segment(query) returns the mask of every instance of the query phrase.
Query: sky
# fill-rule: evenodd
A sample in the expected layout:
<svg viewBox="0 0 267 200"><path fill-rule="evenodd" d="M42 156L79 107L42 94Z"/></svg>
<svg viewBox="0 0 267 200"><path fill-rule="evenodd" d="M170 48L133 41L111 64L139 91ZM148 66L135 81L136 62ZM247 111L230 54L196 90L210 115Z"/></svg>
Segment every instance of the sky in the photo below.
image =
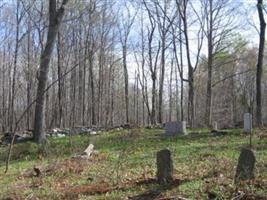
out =
<svg viewBox="0 0 267 200"><path fill-rule="evenodd" d="M259 42L257 28L259 27L258 12L257 14L256 0L235 0L236 4L240 3L243 5L236 9L238 10L237 11L236 16L237 20L240 20L240 26L238 27L238 31L236 31L236 34L239 34L248 41L250 47L251 46L258 46L258 40ZM135 59L132 53L131 52L128 56L128 68L129 72L130 82L134 82L134 76L136 69L137 71L137 66L135 60ZM134 44L137 36L136 36L140 31L139 22L140 18L136 17L136 22L133 29L130 34L129 43L130 43ZM192 39L190 39L190 50L193 56L196 53L195 49L197 49L197 46L195 37L196 36L191 34L191 35L188 36ZM207 44L206 40L204 40L202 49L201 54L203 55L207 55ZM193 26L188 30L192 33L192 30L197 29L197 28ZM168 72L170 67L167 66L166 74L168 77ZM193 63L195 62L195 58L196 57L192 56ZM186 60L185 56L183 60Z"/></svg>
<svg viewBox="0 0 267 200"><path fill-rule="evenodd" d="M257 46L258 44L258 35L257 31L255 27L259 27L259 23L257 10L256 5L257 0L233 0L233 2L237 3L241 3L244 5L239 8L238 7L238 12L241 13L241 18L242 24L239 28L239 29L238 33L248 40L251 46ZM139 37L140 29L140 10L135 20L135 23L130 33L128 46L133 47L137 42L137 38ZM137 67L133 53L129 49L128 62L128 66L130 82L133 82L135 72L137 68ZM190 39L190 49L193 55L194 54L195 54L196 45L195 40L195 35L189 35ZM206 55L207 53L207 43L204 41L203 45L202 54ZM0 6L4 3L9 2L15 0L0 0ZM199 0L191 0L191 2L193 2L197 9L196 1L197 2L199 2ZM118 5L122 2L126 0L117 0L115 1ZM196 29L196 27L192 26L191 26L189 31L191 32L190 30ZM135 9L130 7L132 13L135 13ZM239 19L240 15L238 13L236 17L238 17ZM193 62L194 62L195 58L192 58ZM88 1L86 0L81 0L84 1ZM145 19L146 21L149 19ZM186 60L186 58L183 59ZM170 0L173 1L175 0ZM118 46L120 45L119 43Z"/></svg>

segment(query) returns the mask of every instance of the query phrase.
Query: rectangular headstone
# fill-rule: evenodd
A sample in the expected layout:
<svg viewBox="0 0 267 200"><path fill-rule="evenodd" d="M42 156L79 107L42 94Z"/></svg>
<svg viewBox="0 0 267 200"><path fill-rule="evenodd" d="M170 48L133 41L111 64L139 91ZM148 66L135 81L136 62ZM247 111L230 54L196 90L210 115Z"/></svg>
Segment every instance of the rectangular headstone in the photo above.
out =
<svg viewBox="0 0 267 200"><path fill-rule="evenodd" d="M218 129L218 127L217 122L213 122L212 127L212 129L217 131Z"/></svg>
<svg viewBox="0 0 267 200"><path fill-rule="evenodd" d="M187 135L188 134L186 130L186 121L182 121L182 134Z"/></svg>
<svg viewBox="0 0 267 200"><path fill-rule="evenodd" d="M252 115L249 113L245 113L244 116L244 132L247 133L251 133L252 131Z"/></svg>
<svg viewBox="0 0 267 200"><path fill-rule="evenodd" d="M171 136L182 135L187 134L186 131L186 122L184 121L173 121L171 122L166 122L165 125L165 129L166 133L165 131L166 136Z"/></svg>
<svg viewBox="0 0 267 200"><path fill-rule="evenodd" d="M253 179L254 177L254 171L256 159L254 152L250 149L246 148L243 148L239 157L238 164L236 170L235 181L236 183L240 181L241 180L246 180Z"/></svg>
<svg viewBox="0 0 267 200"><path fill-rule="evenodd" d="M173 162L171 157L171 153L168 149L164 149L158 152L157 153L157 179L159 184L169 184L173 182Z"/></svg>

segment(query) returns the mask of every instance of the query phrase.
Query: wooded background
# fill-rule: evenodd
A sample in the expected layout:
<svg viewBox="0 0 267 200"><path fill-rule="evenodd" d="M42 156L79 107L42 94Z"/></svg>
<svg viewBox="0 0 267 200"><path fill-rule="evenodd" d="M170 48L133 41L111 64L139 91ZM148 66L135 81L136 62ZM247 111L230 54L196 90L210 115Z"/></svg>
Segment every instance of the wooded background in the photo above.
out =
<svg viewBox="0 0 267 200"><path fill-rule="evenodd" d="M55 83L45 94L45 126L48 130L54 127L95 126L111 127L128 123L139 126L155 125L174 120L186 120L191 127L209 126L216 120L220 128L241 126L244 112L256 113L256 75L258 48L257 2L247 2L232 0L118 0L70 0L67 5L52 54L49 70L47 88L50 84ZM40 56L44 49L49 21L49 1L41 0L11 0L0 2L0 124L3 132L13 130L16 122L23 112L36 98L37 85L39 74ZM19 129L33 129L35 107L33 105L19 124ZM266 124L267 94L263 92L261 97L262 121ZM262 91L266 91L267 85L265 69L264 69L261 83ZM58 8L63 1L57 1Z"/></svg>

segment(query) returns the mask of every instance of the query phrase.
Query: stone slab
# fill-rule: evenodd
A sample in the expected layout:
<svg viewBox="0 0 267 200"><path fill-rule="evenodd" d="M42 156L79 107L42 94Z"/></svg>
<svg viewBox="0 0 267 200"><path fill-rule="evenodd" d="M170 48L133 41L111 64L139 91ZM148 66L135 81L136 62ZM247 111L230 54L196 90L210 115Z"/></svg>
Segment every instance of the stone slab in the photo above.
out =
<svg viewBox="0 0 267 200"><path fill-rule="evenodd" d="M249 113L245 113L244 116L244 132L247 133L251 133L252 131L252 115Z"/></svg>
<svg viewBox="0 0 267 200"><path fill-rule="evenodd" d="M186 129L186 122L184 121L173 121L169 122L166 122L165 125L165 135L168 136L187 135L185 134L187 134Z"/></svg>

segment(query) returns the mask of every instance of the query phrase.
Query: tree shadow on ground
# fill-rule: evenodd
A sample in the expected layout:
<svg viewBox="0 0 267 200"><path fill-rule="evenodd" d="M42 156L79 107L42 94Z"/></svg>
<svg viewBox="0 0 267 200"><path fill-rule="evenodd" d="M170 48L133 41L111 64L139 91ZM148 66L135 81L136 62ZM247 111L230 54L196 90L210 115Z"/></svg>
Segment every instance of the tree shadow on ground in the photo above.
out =
<svg viewBox="0 0 267 200"><path fill-rule="evenodd" d="M168 200L173 198L164 198L162 193L166 191L171 190L174 188L178 187L181 184L185 182L187 182L190 180L184 180L176 179L171 183L167 185L157 185L157 180L155 179L147 179L149 180L145 180L137 182L136 185L139 186L154 184L152 185L156 187L154 188L149 190L141 194L135 195L137 196L128 197L129 200L152 200L161 199Z"/></svg>
<svg viewBox="0 0 267 200"><path fill-rule="evenodd" d="M80 195L94 195L99 194L97 195L104 194L114 191L126 191L133 188L140 187L148 187L149 189L145 192L136 196L128 197L129 200L155 200L160 198L162 199L163 198L162 194L164 192L172 189L179 186L179 185L183 183L191 180L186 180L174 179L174 180L171 184L165 185L158 185L157 181L158 180L150 178L152 179L138 180L140 181L133 180L120 186L121 185L114 186L107 184L109 183L94 184L79 186L74 187L66 189L65 187L64 198L65 199L78 199L79 194ZM166 200L169 198L164 198Z"/></svg>

